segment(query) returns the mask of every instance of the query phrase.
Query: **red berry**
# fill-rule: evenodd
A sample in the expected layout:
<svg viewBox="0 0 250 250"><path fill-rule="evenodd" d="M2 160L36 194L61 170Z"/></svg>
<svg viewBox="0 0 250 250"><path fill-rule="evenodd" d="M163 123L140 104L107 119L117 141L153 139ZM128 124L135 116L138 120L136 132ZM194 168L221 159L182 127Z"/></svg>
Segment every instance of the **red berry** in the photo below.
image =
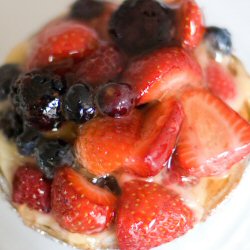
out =
<svg viewBox="0 0 250 250"><path fill-rule="evenodd" d="M193 227L195 220L194 215L190 208L187 207L178 195L158 184L154 183L148 183L144 181L131 181L124 184L123 192L119 203L117 217L117 232L118 242L121 250L133 250L150 249L152 248L173 240L178 237L184 234Z"/></svg>
<svg viewBox="0 0 250 250"><path fill-rule="evenodd" d="M197 47L200 43L202 41L205 29L204 26L203 16L201 10L195 0L183 0L183 3L179 11L179 34L182 47L186 49L193 49Z"/></svg>
<svg viewBox="0 0 250 250"><path fill-rule="evenodd" d="M42 172L34 166L28 164L18 168L14 176L13 183L13 189L12 198L13 202L20 204L26 204L29 208L37 210L44 213L48 213L51 208L50 201L51 182L44 177Z"/></svg>
<svg viewBox="0 0 250 250"><path fill-rule="evenodd" d="M202 86L202 72L200 66L195 59L184 50L176 47L177 48L162 48L136 59L132 62L124 73L123 82L129 83L134 87L137 94L138 104L146 103L155 100L161 99L165 96L179 90L185 86L189 85L197 87Z"/></svg>
<svg viewBox="0 0 250 250"><path fill-rule="evenodd" d="M63 61L70 59L75 60L79 60L87 56L95 50L98 46L98 36L94 30L88 27L84 24L80 22L67 20L68 21L63 20L63 21L52 22L51 24L46 26L35 38L33 42L33 47L30 55L27 61L26 66L29 70L32 69L47 66L51 64L62 64L65 68Z"/></svg>
<svg viewBox="0 0 250 250"><path fill-rule="evenodd" d="M61 227L71 232L84 233L90 234L100 232L107 228L112 222L114 215L114 209L116 205L116 197L111 192L94 185L87 181L87 179L77 172L69 167L63 167L58 170L55 176L52 186L52 212L54 217Z"/></svg>
<svg viewBox="0 0 250 250"><path fill-rule="evenodd" d="M205 90L188 90L182 94L181 98L186 117L183 123L177 146L176 159L179 165L183 168L190 174L198 177L209 176L214 176L223 174L233 166L236 163L250 154L250 125L234 111L218 98L214 96L209 92Z"/></svg>
<svg viewBox="0 0 250 250"><path fill-rule="evenodd" d="M76 67L76 77L80 80L89 84L96 86L106 83L116 78L120 74L124 67L124 60L123 56L120 51L112 45L106 44L103 45L95 52L89 57L88 57Z"/></svg>

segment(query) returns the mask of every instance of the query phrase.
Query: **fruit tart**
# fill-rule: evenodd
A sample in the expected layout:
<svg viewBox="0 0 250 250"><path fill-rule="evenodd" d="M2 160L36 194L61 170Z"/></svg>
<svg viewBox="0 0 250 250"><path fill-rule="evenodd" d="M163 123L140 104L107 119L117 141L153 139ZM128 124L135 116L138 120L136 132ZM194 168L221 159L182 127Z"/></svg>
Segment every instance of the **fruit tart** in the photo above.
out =
<svg viewBox="0 0 250 250"><path fill-rule="evenodd" d="M231 35L225 28L206 27L200 7L194 0L167 1L145 0L126 0L119 5L114 3L94 0L77 0L66 14L54 19L10 53L5 64L0 67L0 148L0 172L2 176L2 189L27 225L44 232L79 249L99 249L146 250L165 244L185 234L197 224L204 221L211 212L239 182L244 172L250 152L250 127L249 122L250 80L242 64L232 53Z"/></svg>

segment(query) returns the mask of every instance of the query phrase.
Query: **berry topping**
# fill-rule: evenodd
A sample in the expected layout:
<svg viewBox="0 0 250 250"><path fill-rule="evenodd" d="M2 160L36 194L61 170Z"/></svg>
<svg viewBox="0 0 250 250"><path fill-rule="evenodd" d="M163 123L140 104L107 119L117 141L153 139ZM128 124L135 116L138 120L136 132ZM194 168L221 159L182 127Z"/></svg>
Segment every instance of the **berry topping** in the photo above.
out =
<svg viewBox="0 0 250 250"><path fill-rule="evenodd" d="M156 0L126 0L113 15L110 22L109 32L116 44L126 52L130 54L137 54L164 44L172 44L175 33L176 16L174 10Z"/></svg>
<svg viewBox="0 0 250 250"><path fill-rule="evenodd" d="M97 94L96 102L99 109L103 114L118 118L119 117L126 115L130 113L134 107L135 101L135 97L131 86L125 83L108 83L100 88Z"/></svg>
<svg viewBox="0 0 250 250"><path fill-rule="evenodd" d="M83 83L78 83L76 84L71 86L68 90L64 98L63 105L63 111L64 117L68 120L73 121L78 123L82 123L87 121L91 119L95 116L96 110L95 111L92 89L87 85Z"/></svg>
<svg viewBox="0 0 250 250"><path fill-rule="evenodd" d="M181 97L186 117L183 123L177 146L176 159L179 165L183 168L190 174L198 177L213 176L224 174L228 170L236 163L250 154L250 125L242 118L222 101L207 91L203 90L187 90Z"/></svg>
<svg viewBox="0 0 250 250"><path fill-rule="evenodd" d="M64 141L60 140L47 140L43 139L38 145L36 149L35 147L35 157L37 161L38 166L48 179L52 179L54 175L56 168L60 167L64 165L72 165L74 162L74 157L73 152L71 146Z"/></svg>
<svg viewBox="0 0 250 250"><path fill-rule="evenodd" d="M224 101L228 101L234 99L237 95L237 87L235 81L231 72L225 67L224 67L220 64L214 61L210 61L206 69L206 77L207 83L209 88L213 94L219 97Z"/></svg>
<svg viewBox="0 0 250 250"><path fill-rule="evenodd" d="M5 109L7 110L1 111L0 116L0 128L4 134L8 139L14 139L22 133L23 129L23 121L21 117L12 109Z"/></svg>
<svg viewBox="0 0 250 250"><path fill-rule="evenodd" d="M102 14L104 10L104 4L102 1L94 0L78 0L71 6L70 17L72 18L82 20L88 20L96 17Z"/></svg>
<svg viewBox="0 0 250 250"><path fill-rule="evenodd" d="M96 86L105 83L114 79L121 73L124 68L124 60L123 56L119 50L113 45L107 44L100 46L100 48L90 56L88 57L76 67L76 74L77 78L84 82L86 82L94 86Z"/></svg>
<svg viewBox="0 0 250 250"><path fill-rule="evenodd" d="M13 102L19 114L21 114L31 127L43 130L49 130L57 127L62 123L63 119L61 112L61 96L65 91L66 85L64 81L62 81L60 77L51 73L42 71L33 71L22 75L19 77L13 86L12 97Z"/></svg>
<svg viewBox="0 0 250 250"><path fill-rule="evenodd" d="M14 176L13 183L13 191L12 198L13 202L20 204L26 204L29 208L37 210L44 213L48 213L51 208L50 202L51 202L50 196L51 192L51 182L45 179L41 171L34 166L30 165L24 165L26 166L19 167Z"/></svg>
<svg viewBox="0 0 250 250"><path fill-rule="evenodd" d="M120 195L122 191L115 177L110 175L109 175L98 178L93 178L92 183L102 188L104 188L116 195Z"/></svg>
<svg viewBox="0 0 250 250"><path fill-rule="evenodd" d="M41 134L36 130L28 127L25 127L25 128L22 134L21 134L16 138L16 142L17 148L20 154L26 156L30 156L34 154L35 148L41 138Z"/></svg>
<svg viewBox="0 0 250 250"><path fill-rule="evenodd" d="M204 25L202 13L199 7L195 1L196 0L183 0L183 3L179 11L179 28L178 32L179 34L182 47L186 49L193 49L195 48L199 45L203 38L204 32Z"/></svg>
<svg viewBox="0 0 250 250"><path fill-rule="evenodd" d="M43 29L36 37L34 42L34 46L29 57L26 65L29 70L47 66L48 65L53 63L57 63L66 59L71 58L75 60L79 60L85 57L94 51L98 46L98 37L95 31L88 27L84 24L76 21L67 21L54 22Z"/></svg>
<svg viewBox="0 0 250 250"><path fill-rule="evenodd" d="M136 59L132 62L124 73L123 82L126 82L130 84L135 88L138 104L141 104L156 100L162 99L166 95L168 95L173 92L178 91L186 85L190 85L196 87L202 86L202 72L200 67L196 60L184 50L176 47L177 48L165 48L159 49L149 54Z"/></svg>
<svg viewBox="0 0 250 250"><path fill-rule="evenodd" d="M71 232L84 233L90 234L100 232L109 226L113 219L114 215L114 209L116 205L116 197L110 192L90 183L81 175L69 167L65 167L58 170L55 176L52 186L52 211L55 218L61 227Z"/></svg>
<svg viewBox="0 0 250 250"><path fill-rule="evenodd" d="M90 172L98 176L108 174L122 167L127 159L131 154L134 145L139 136L139 130L141 126L142 117L139 111L135 111L128 116L123 117L119 119L114 119L110 117L98 117L83 125L80 129L76 142L76 155L79 163Z"/></svg>
<svg viewBox="0 0 250 250"><path fill-rule="evenodd" d="M230 32L226 29L210 26L212 27L207 27L206 30L205 39L208 45L209 50L214 54L214 53L218 52L223 54L228 55L232 53L232 43L231 36Z"/></svg>
<svg viewBox="0 0 250 250"><path fill-rule="evenodd" d="M6 64L0 67L0 101L7 99L8 95L9 95L12 83L13 83L21 72L18 65L16 64Z"/></svg>
<svg viewBox="0 0 250 250"><path fill-rule="evenodd" d="M136 180L138 181L132 181L125 183L122 195L118 205L117 224L117 232L118 242L121 250L133 250L150 249L152 248L173 240L178 237L184 234L193 227L195 220L193 212L186 206L178 195L158 184L154 183L150 183Z"/></svg>

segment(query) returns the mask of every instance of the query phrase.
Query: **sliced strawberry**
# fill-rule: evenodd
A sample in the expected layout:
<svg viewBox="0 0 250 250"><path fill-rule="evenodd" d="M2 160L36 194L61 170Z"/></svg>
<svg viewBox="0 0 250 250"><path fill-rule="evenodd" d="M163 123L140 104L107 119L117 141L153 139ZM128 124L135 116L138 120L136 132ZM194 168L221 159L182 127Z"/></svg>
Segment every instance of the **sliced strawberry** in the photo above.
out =
<svg viewBox="0 0 250 250"><path fill-rule="evenodd" d="M61 227L71 232L84 233L90 234L100 232L109 226L114 217L114 211L116 204L116 197L110 192L97 186L95 186L87 181L82 175L69 167L63 167L58 170L55 176L52 186L52 212L54 217Z"/></svg>
<svg viewBox="0 0 250 250"><path fill-rule="evenodd" d="M125 61L123 56L119 50L115 46L108 44L104 44L95 52L91 56L87 58L77 66L76 71L76 77L84 82L91 84L95 86L106 83L114 79L119 75L124 68L124 63Z"/></svg>
<svg viewBox="0 0 250 250"><path fill-rule="evenodd" d="M139 137L139 132L141 125L142 117L140 111L135 111L130 116L117 119L109 117L96 118L89 122L83 125L80 129L78 137L76 141L76 149L78 162L92 173L98 175L103 175L114 171L122 167L123 167L125 161L131 154L135 143Z"/></svg>
<svg viewBox="0 0 250 250"><path fill-rule="evenodd" d="M211 60L206 69L206 77L207 83L209 88L213 94L219 97L224 101L229 101L235 98L237 94L237 89L236 84L232 75L227 68L225 68L220 64L216 62Z"/></svg>
<svg viewBox="0 0 250 250"><path fill-rule="evenodd" d="M203 16L201 10L195 0L183 0L183 3L179 11L179 34L181 43L183 48L188 49L193 49L197 47L200 43L202 41L205 29L204 26Z"/></svg>
<svg viewBox="0 0 250 250"><path fill-rule="evenodd" d="M176 140L179 133L182 122L184 115L182 107L180 103L174 98L170 98L162 102L157 104L150 109L145 115L144 123L141 132L141 136L140 140L136 143L135 147L132 153L126 162L125 167L126 165L127 169L140 176L144 177L153 176L159 173L167 162L170 156L171 156L176 144Z"/></svg>
<svg viewBox="0 0 250 250"><path fill-rule="evenodd" d="M195 220L193 212L186 206L178 195L158 184L154 183L149 183L142 181L131 181L126 183L125 183L122 195L119 204L117 218L117 232L118 242L121 250L133 250L150 249L152 248L173 240L178 237L184 234L193 227Z"/></svg>
<svg viewBox="0 0 250 250"><path fill-rule="evenodd" d="M46 26L35 38L33 42L33 47L30 55L28 59L26 64L26 68L30 70L35 68L44 67L50 64L55 64L59 63L64 60L71 58L75 60L81 59L93 52L98 46L98 36L94 30L88 27L82 23L76 21L64 20L53 22L51 24Z"/></svg>
<svg viewBox="0 0 250 250"><path fill-rule="evenodd" d="M124 73L123 82L129 83L136 88L137 94L138 104L146 103L154 100L158 100L169 94L179 90L187 85L198 87L202 86L202 72L200 67L196 60L184 50L176 47L177 48L162 48L136 59L132 62Z"/></svg>
<svg viewBox="0 0 250 250"><path fill-rule="evenodd" d="M14 176L13 183L13 189L12 198L13 202L20 204L26 204L30 208L37 210L44 213L48 213L51 208L50 202L51 202L50 196L51 188L51 182L44 177L42 172L35 166L27 164L23 166L19 167Z"/></svg>
<svg viewBox="0 0 250 250"><path fill-rule="evenodd" d="M223 174L233 165L250 154L250 125L242 118L222 101L218 98L214 96L209 92L205 90L188 90L182 96L182 102L186 116L186 119L184 120L177 148L176 158L181 167L187 170L192 175L200 177L205 176L213 176Z"/></svg>

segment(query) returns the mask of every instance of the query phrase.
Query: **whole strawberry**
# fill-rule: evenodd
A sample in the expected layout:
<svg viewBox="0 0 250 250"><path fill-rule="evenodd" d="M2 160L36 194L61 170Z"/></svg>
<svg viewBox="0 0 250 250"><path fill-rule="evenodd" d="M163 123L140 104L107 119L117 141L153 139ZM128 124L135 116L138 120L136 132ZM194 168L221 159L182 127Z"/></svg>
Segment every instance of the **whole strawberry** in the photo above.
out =
<svg viewBox="0 0 250 250"><path fill-rule="evenodd" d="M28 165L21 166L16 172L14 176L13 183L13 189L12 198L13 202L20 204L26 204L29 208L37 210L41 212L47 213L51 210L50 200L51 182L44 177L42 172L39 169L32 165L26 164Z"/></svg>
<svg viewBox="0 0 250 250"><path fill-rule="evenodd" d="M119 204L117 218L117 230L118 242L121 250L144 250L149 249L170 241L182 235L194 226L195 218L193 212L186 206L178 195L158 184L138 180L136 181L131 181L124 184L123 194L122 195Z"/></svg>

